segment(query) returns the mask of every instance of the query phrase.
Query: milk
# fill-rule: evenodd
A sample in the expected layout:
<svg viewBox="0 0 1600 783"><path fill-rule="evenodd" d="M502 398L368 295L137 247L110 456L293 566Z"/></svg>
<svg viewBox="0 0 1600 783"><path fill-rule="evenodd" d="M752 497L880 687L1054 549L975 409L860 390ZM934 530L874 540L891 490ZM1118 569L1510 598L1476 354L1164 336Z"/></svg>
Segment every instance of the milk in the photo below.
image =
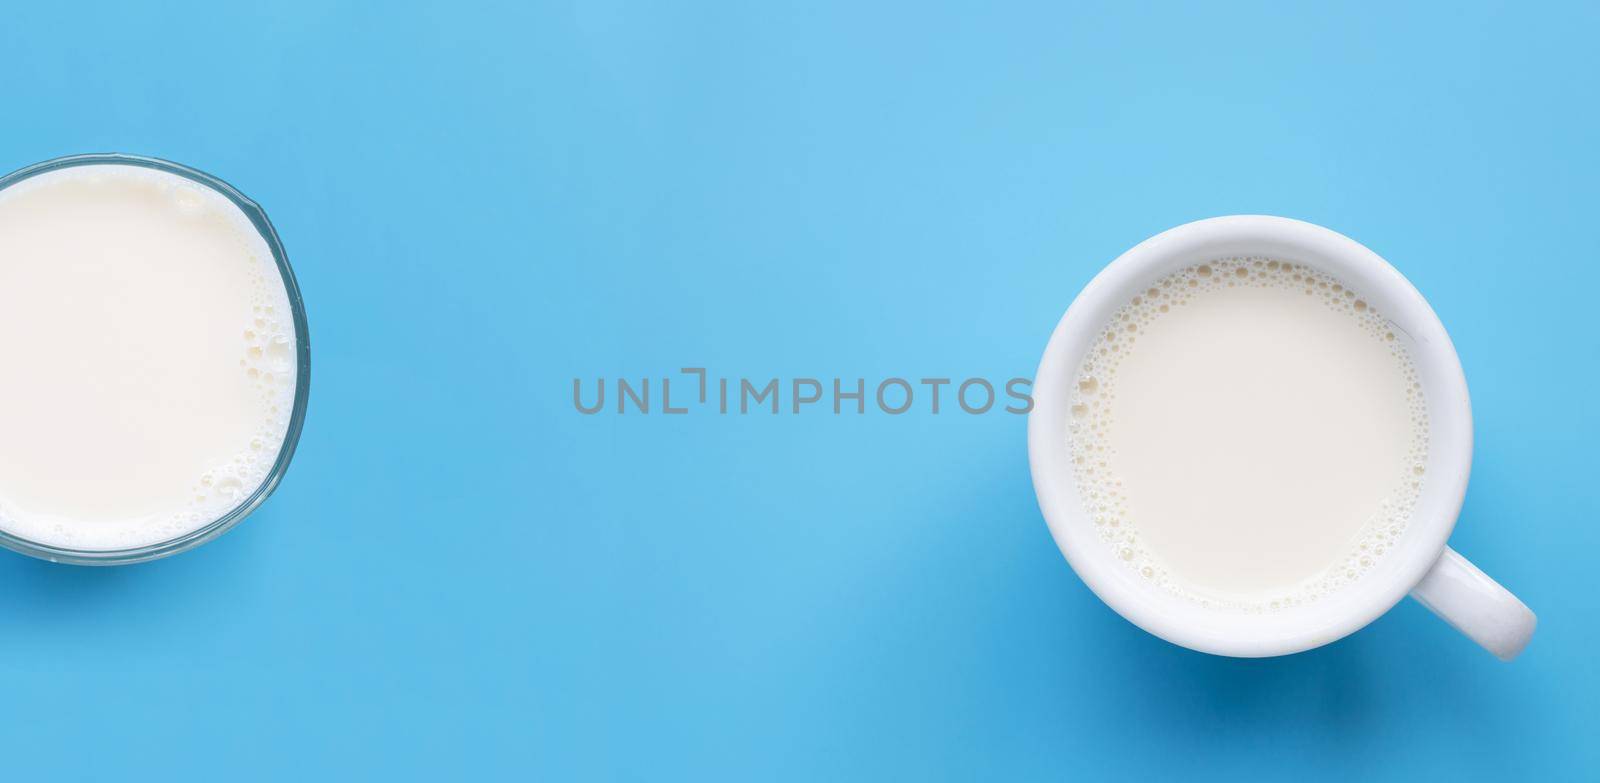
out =
<svg viewBox="0 0 1600 783"><path fill-rule="evenodd" d="M297 339L284 283L265 241L238 207L217 192L174 174L130 165L89 165L57 170L22 181L0 192L0 527L20 538L69 549L112 550L160 543L204 526L241 504L265 480L285 439L295 391Z"/></svg>
<svg viewBox="0 0 1600 783"><path fill-rule="evenodd" d="M1224 259L1196 265L1156 282L1112 316L1078 373L1069 434L1077 482L1103 541L1135 574L1181 596L1208 605L1256 611L1315 601L1357 580L1377 564L1401 533L1422 485L1427 446L1426 404L1412 363L1389 323L1356 292L1316 270L1272 259Z"/></svg>

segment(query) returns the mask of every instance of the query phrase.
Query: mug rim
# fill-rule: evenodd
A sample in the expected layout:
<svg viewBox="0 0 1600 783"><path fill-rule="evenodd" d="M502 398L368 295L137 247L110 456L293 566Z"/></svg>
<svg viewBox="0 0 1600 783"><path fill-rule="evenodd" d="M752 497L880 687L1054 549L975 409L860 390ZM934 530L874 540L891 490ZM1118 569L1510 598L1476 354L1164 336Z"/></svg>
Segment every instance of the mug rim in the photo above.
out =
<svg viewBox="0 0 1600 783"><path fill-rule="evenodd" d="M268 247L285 288L296 333L296 389L287 429L275 463L254 491L228 513L199 528L167 540L137 547L99 550L62 547L35 541L0 529L0 546L47 561L83 565L122 565L158 559L192 549L225 533L255 511L275 490L288 470L301 435L308 405L310 377L310 340L302 294L280 238L262 207L221 178L197 169L161 158L123 153L85 153L52 158L16 170L0 178L0 191L38 175L69 168L91 165L122 165L157 170L187 179L222 195L243 213Z"/></svg>
<svg viewBox="0 0 1600 783"><path fill-rule="evenodd" d="M1054 540L1073 569L1096 596L1135 625L1168 641L1203 652L1240 657L1259 657L1294 653L1333 642L1369 624L1405 597L1439 558L1459 515L1470 470L1472 439L1470 402L1458 355L1432 307L1402 274L1373 251L1330 229L1294 219L1260 215L1234 215L1191 222L1157 234L1119 256L1085 286L1056 325L1034 378L1034 408L1027 423L1030 469L1038 501ZM1334 275L1359 292L1388 318L1410 353L1427 394L1430 444L1423 490L1398 545L1367 574L1314 605L1256 613L1239 613L1199 607L1136 578L1098 537L1081 501L1071 469L1068 433L1070 386L1093 337L1120 306L1156 279L1188 265L1237 256L1263 256L1305 264Z"/></svg>

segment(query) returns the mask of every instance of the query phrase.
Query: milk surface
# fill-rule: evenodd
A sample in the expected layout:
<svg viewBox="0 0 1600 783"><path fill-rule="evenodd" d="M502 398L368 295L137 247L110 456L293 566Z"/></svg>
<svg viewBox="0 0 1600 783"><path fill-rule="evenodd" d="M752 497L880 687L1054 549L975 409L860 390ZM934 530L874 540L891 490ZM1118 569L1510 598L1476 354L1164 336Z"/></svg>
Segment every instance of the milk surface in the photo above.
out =
<svg viewBox="0 0 1600 783"><path fill-rule="evenodd" d="M297 340L285 286L267 245L242 212L218 192L173 174L127 165L91 165L41 174L0 191L0 474L0 529L35 542L77 549L110 550L160 543L215 521L243 502L264 481L286 436L295 390Z"/></svg>
<svg viewBox="0 0 1600 783"><path fill-rule="evenodd" d="M1421 488L1427 447L1426 406L1413 364L1389 323L1359 295L1333 278L1302 266L1258 258L1219 260L1189 268L1158 282L1128 303L1108 322L1079 372L1072 402L1071 441L1077 482L1104 542L1137 574L1200 604L1266 611L1321 598L1366 574L1402 532Z"/></svg>

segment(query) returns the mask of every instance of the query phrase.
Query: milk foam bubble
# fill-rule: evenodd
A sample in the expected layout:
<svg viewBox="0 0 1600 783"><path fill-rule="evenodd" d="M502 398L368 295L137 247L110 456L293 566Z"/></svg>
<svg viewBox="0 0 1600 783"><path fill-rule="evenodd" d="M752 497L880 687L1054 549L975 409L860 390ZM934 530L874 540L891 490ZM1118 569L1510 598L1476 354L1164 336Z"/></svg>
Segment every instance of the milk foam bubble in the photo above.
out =
<svg viewBox="0 0 1600 783"><path fill-rule="evenodd" d="M1099 537L1117 562L1162 589L1204 606L1247 612L1273 611L1319 600L1359 580L1396 546L1422 490L1428 451L1428 409L1415 366L1394 326L1363 297L1333 277L1301 264L1254 257L1218 259L1190 266L1150 284L1111 316L1082 362L1071 395L1068 439L1076 482Z"/></svg>
<svg viewBox="0 0 1600 783"><path fill-rule="evenodd" d="M274 466L289 429L297 381L298 338L285 284L267 243L242 211L220 193L173 173L131 165L100 163L42 173L0 191L0 360L9 370L0 388L0 528L14 536L62 548L112 550L155 544L184 535L227 515L260 487Z"/></svg>

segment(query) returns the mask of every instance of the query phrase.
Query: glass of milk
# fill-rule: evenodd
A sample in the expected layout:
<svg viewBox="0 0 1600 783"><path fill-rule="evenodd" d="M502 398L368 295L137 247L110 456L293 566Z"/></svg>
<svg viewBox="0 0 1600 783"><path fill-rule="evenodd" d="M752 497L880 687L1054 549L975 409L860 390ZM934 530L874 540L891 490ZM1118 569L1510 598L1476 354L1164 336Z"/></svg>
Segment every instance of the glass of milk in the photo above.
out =
<svg viewBox="0 0 1600 783"><path fill-rule="evenodd" d="M7 371L0 389L0 545L50 561L98 565L133 563L171 555L211 540L240 522L267 499L287 471L303 424L309 391L309 342L303 302L281 243L264 210L221 179L173 162L123 154L91 154L52 159L0 177L0 363Z"/></svg>

